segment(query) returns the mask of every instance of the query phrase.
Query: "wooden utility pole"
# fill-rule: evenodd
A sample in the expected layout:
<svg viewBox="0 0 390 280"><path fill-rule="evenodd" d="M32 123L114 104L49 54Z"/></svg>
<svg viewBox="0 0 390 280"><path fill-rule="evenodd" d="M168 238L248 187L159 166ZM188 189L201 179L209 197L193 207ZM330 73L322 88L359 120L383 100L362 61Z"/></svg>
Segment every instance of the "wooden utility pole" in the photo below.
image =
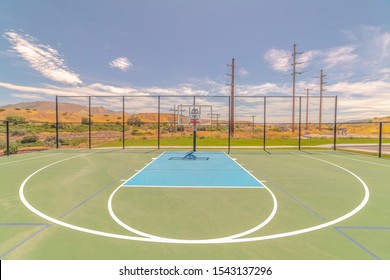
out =
<svg viewBox="0 0 390 280"><path fill-rule="evenodd" d="M231 136L234 136L234 99L235 81L235 58L232 58L232 64L228 64L227 66L231 67L231 74L226 74L229 76L231 76L231 84L230 82L231 90L231 96L230 101L231 99L230 110L230 128Z"/></svg>
<svg viewBox="0 0 390 280"><path fill-rule="evenodd" d="M304 129L308 130L308 120L309 104L309 91L313 89L305 89L307 93L306 100L306 128Z"/></svg>
<svg viewBox="0 0 390 280"><path fill-rule="evenodd" d="M297 44L294 44L293 47L293 55L292 53L293 59L293 63L291 64L293 68L292 77L293 75L293 82L292 91L293 95L292 106L292 132L296 131L295 130L295 93L296 75L298 74L302 74L302 72L296 72L296 65L298 64L302 64L302 62L297 62L296 60L296 56L300 54L303 54L303 52L297 52L296 49Z"/></svg>
<svg viewBox="0 0 390 280"><path fill-rule="evenodd" d="M217 127L218 130L219 124L219 119L221 114L217 113L211 113L210 115L210 113L207 115L211 117L211 131L213 128L213 121L215 118Z"/></svg>
<svg viewBox="0 0 390 280"><path fill-rule="evenodd" d="M322 126L322 111L323 91L325 91L325 88L324 90L323 85L327 82L324 82L324 78L328 75L324 75L323 72L323 70L320 70L320 97L319 114L319 130L321 130Z"/></svg>
<svg viewBox="0 0 390 280"><path fill-rule="evenodd" d="M253 115L249 117L253 118L252 119L252 131L256 130L255 129L255 123L254 118L257 116Z"/></svg>
<svg viewBox="0 0 390 280"><path fill-rule="evenodd" d="M173 127L175 134L176 132L176 113L179 109L177 108L176 110L176 104L174 104L174 107L170 109L169 110L169 111L173 111Z"/></svg>

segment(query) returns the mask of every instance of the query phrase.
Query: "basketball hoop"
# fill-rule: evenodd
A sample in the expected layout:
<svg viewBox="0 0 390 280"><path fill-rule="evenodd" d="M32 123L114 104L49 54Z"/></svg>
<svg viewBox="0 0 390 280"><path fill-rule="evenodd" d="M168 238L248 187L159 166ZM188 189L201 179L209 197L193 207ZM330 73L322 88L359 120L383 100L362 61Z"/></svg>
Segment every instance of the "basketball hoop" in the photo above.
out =
<svg viewBox="0 0 390 280"><path fill-rule="evenodd" d="M199 120L197 119L191 119L190 122L192 124L193 128L194 132L199 124Z"/></svg>
<svg viewBox="0 0 390 280"><path fill-rule="evenodd" d="M199 122L200 114L199 109L197 108L192 108L190 112L190 123L191 123L193 127L193 131L196 131L197 129L198 124L199 126L200 120Z"/></svg>

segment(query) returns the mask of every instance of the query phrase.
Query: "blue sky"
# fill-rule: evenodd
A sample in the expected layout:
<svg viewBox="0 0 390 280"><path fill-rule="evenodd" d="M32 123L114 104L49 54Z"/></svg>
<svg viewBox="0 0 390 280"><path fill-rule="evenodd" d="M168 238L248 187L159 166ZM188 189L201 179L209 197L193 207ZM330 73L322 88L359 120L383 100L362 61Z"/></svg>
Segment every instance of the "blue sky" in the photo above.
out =
<svg viewBox="0 0 390 280"><path fill-rule="evenodd" d="M348 119L390 115L390 1L383 0L369 1L365 0L325 1L301 0L207 0L146 0L132 1L106 0L60 1L38 0L1 0L0 25L0 105L24 101L54 100L54 95L125 95L129 94L164 95L229 95L228 78L225 74L233 56L236 60L238 77L236 93L242 95L292 95L291 60L292 45L296 42L298 52L305 52L297 58L303 63L298 67L303 74L297 76L297 95L305 95L304 88L313 88L312 95L318 95L320 69L327 75L326 95L338 95L340 119Z"/></svg>

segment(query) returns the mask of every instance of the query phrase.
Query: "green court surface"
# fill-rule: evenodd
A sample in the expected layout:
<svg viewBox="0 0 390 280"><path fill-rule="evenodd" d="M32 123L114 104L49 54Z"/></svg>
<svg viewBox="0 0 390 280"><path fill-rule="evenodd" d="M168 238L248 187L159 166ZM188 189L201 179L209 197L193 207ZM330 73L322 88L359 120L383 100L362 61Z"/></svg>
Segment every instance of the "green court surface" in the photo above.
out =
<svg viewBox="0 0 390 280"><path fill-rule="evenodd" d="M131 149L62 150L23 154L0 158L0 259L173 259L178 260L199 259L203 260L218 259L296 259L355 260L390 259L390 161L363 155L331 151L235 151L228 154L266 187L252 188L225 188L129 187L122 187L123 183L161 154L162 150Z"/></svg>

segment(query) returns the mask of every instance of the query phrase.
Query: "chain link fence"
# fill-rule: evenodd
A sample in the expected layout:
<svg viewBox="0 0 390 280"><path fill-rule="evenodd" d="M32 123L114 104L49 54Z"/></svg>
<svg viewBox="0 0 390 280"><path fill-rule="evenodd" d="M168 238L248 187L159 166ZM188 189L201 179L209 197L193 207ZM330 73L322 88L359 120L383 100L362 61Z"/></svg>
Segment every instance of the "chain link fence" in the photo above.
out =
<svg viewBox="0 0 390 280"><path fill-rule="evenodd" d="M21 151L33 151L57 148L143 147L188 149L193 146L192 127L189 123L188 107L192 105L201 106L201 119L197 131L197 144L198 150L213 148L223 150L248 148L263 150L275 148L303 149L336 149L377 155L381 157L389 155L390 139L390 123L384 122L335 123L337 110L337 98L331 97L323 98L321 105L318 97L296 97L294 106L295 110L292 115L292 97L236 96L234 102L234 110L230 98L226 96L129 96L69 97L58 96L50 108L36 112L32 109L14 109L13 115L1 120L0 129L0 147L3 154L7 152L7 142L10 153ZM40 114L45 121L32 121L18 115L19 110L25 110L24 115ZM7 135L6 120L10 124Z"/></svg>

